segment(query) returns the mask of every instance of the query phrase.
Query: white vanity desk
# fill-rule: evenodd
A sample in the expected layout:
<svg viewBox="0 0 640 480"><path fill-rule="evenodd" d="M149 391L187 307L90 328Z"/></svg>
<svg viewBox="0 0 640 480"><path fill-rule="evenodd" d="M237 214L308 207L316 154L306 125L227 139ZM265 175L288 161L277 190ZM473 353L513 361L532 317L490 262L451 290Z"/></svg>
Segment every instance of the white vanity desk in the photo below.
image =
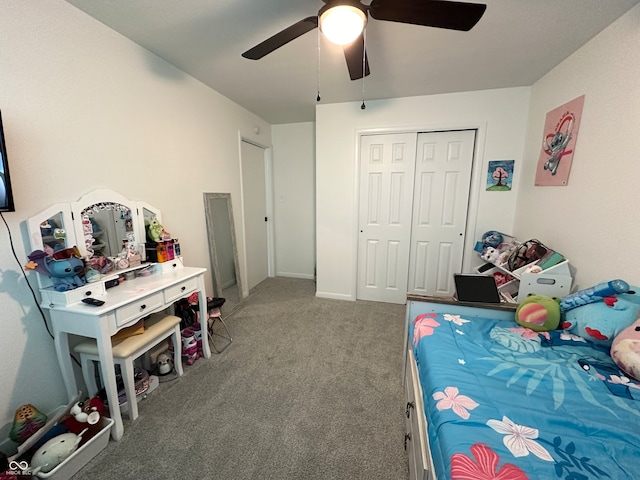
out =
<svg viewBox="0 0 640 480"><path fill-rule="evenodd" d="M121 329L134 324L141 318L171 306L176 301L195 292L199 292L200 308L200 318L206 318L206 297L204 283L205 268L186 267L165 273L155 273L147 277L137 277L107 291L106 295L96 297L105 301L104 305L97 307L80 302L65 306L55 305L43 305L50 313L58 361L61 369L68 397L71 400L79 390L77 386L70 354L68 335L73 334L96 339L100 358L101 377L104 381L111 417L115 421L111 431L113 440L119 440L123 434L123 423L119 408L118 395L111 345L111 336ZM209 358L211 354L208 344L205 340L202 344L205 358ZM207 339L206 322L202 322L202 339Z"/></svg>
<svg viewBox="0 0 640 480"><path fill-rule="evenodd" d="M105 386L111 417L115 421L110 433L115 441L123 436L123 425L119 406L111 340L112 335L148 315L171 307L178 300L198 291L200 318L207 319L204 268L183 267L181 259L154 265L154 273L146 277L140 276L109 289L105 289L105 281L118 275L122 271L115 271L95 282L63 292L56 291L50 277L36 273L43 307L49 311L57 356L69 400L73 399L79 391L76 383L69 346L69 334L92 338L97 341L102 379ZM33 250L76 246L84 259L96 256L115 256L121 251L123 239L141 244L146 241L145 224L155 218L161 223L160 211L143 202L130 200L116 192L100 189L89 193L76 202L56 204L28 220L29 242ZM203 353L206 359L211 357L206 321L202 323ZM101 306L91 306L80 301L88 296L106 302Z"/></svg>

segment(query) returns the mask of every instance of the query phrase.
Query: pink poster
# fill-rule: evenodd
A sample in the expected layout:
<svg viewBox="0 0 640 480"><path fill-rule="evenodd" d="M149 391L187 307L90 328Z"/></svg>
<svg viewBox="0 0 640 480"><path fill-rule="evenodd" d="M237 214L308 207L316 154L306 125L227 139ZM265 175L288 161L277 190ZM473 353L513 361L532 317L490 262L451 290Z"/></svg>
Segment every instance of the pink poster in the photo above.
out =
<svg viewBox="0 0 640 480"><path fill-rule="evenodd" d="M536 172L535 186L550 186L567 185L569 175L578 135L579 126L582 114L585 95L583 95L547 113L543 134L542 146Z"/></svg>

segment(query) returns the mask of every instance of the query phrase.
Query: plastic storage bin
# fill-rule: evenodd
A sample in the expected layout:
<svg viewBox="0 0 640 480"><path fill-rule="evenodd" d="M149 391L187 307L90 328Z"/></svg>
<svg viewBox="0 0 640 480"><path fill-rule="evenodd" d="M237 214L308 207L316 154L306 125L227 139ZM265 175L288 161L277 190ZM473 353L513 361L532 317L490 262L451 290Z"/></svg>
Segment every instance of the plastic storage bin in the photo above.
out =
<svg viewBox="0 0 640 480"><path fill-rule="evenodd" d="M110 431L114 421L108 417L104 417L105 425L103 429L78 449L54 469L46 473L40 472L35 477L57 480L68 480L74 475L107 446L110 436Z"/></svg>

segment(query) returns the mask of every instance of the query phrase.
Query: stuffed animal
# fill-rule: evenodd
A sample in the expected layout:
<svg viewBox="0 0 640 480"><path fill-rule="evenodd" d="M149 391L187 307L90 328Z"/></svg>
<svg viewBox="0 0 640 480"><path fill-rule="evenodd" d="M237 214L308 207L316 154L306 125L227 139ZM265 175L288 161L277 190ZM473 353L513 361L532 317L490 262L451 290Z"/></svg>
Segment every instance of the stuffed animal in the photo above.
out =
<svg viewBox="0 0 640 480"><path fill-rule="evenodd" d="M559 299L546 296L531 294L524 299L517 308L515 316L516 322L521 326L537 332L556 330L560 322L560 316Z"/></svg>
<svg viewBox="0 0 640 480"><path fill-rule="evenodd" d="M102 276L99 271L94 269L94 268L89 267L86 271L85 275L85 279L87 283L91 283L99 281Z"/></svg>
<svg viewBox="0 0 640 480"><path fill-rule="evenodd" d="M597 302L602 300L606 297L628 292L630 288L627 282L619 279L615 279L608 282L601 283L593 287L581 290L562 298L560 305L561 311L564 312L585 304Z"/></svg>
<svg viewBox="0 0 640 480"><path fill-rule="evenodd" d="M46 266L53 281L54 287L57 291L64 291L71 290L84 285L85 281L83 277L85 267L82 259L74 256L69 258L60 260L46 259Z"/></svg>
<svg viewBox="0 0 640 480"><path fill-rule="evenodd" d="M30 437L46 424L47 420L47 416L38 410L37 408L30 404L23 405L15 412L13 424L9 435L10 439L18 443L22 443Z"/></svg>
<svg viewBox="0 0 640 480"><path fill-rule="evenodd" d="M30 463L33 475L37 475L39 472L48 473L69 457L78 447L82 439L83 431L78 435L71 433L65 433L57 436L48 441L37 450L33 456Z"/></svg>
<svg viewBox="0 0 640 480"><path fill-rule="evenodd" d="M481 257L484 261L492 263L496 263L497 260L500 254L500 253L496 248L489 246L484 249L482 254Z"/></svg>
<svg viewBox="0 0 640 480"><path fill-rule="evenodd" d="M601 300L578 306L562 313L561 328L590 342L609 348L616 337L624 330L637 320L640 312L640 287L630 286L628 292L605 297Z"/></svg>
<svg viewBox="0 0 640 480"><path fill-rule="evenodd" d="M610 354L617 366L624 372L636 380L640 381L640 317L635 322L621 331L615 338L612 343Z"/></svg>
<svg viewBox="0 0 640 480"><path fill-rule="evenodd" d="M482 243L487 246L497 248L503 241L503 234L495 230L491 230L484 233L482 237Z"/></svg>
<svg viewBox="0 0 640 480"><path fill-rule="evenodd" d="M104 403L97 397L88 398L81 402L78 402L72 406L69 412L69 416L61 422L67 427L69 432L79 434L86 430L82 437L81 445L89 440L103 429L104 425L103 413L104 409Z"/></svg>
<svg viewBox="0 0 640 480"><path fill-rule="evenodd" d="M171 373L173 369L173 364L171 356L164 352L159 354L157 358L157 368L158 374L162 376Z"/></svg>
<svg viewBox="0 0 640 480"><path fill-rule="evenodd" d="M55 290L62 292L63 291L71 290L86 284L84 277L85 265L83 260L74 254L70 254L67 258L56 259L52 256L47 255L43 250L34 250L28 257L31 261L25 266L29 269L35 270L44 275L48 276L52 279Z"/></svg>
<svg viewBox="0 0 640 480"><path fill-rule="evenodd" d="M147 227L147 235L150 241L157 242L171 238L171 234L165 230L163 226L158 222L157 218L154 217L151 221Z"/></svg>
<svg viewBox="0 0 640 480"><path fill-rule="evenodd" d="M495 249L499 249L499 247L503 242L504 238L503 234L494 230L485 232L482 236L481 241L476 242L474 249L477 252L482 255L485 250L489 247L491 247Z"/></svg>

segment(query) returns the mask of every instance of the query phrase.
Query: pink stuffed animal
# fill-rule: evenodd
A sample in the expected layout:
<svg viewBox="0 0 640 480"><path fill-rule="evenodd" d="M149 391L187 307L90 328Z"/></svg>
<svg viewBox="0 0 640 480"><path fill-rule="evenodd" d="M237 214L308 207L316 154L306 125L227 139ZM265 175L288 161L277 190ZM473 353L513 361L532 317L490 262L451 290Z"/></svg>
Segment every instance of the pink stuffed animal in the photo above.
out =
<svg viewBox="0 0 640 480"><path fill-rule="evenodd" d="M620 332L615 338L611 347L610 354L617 366L627 374L635 379L640 381L640 317L635 322Z"/></svg>

